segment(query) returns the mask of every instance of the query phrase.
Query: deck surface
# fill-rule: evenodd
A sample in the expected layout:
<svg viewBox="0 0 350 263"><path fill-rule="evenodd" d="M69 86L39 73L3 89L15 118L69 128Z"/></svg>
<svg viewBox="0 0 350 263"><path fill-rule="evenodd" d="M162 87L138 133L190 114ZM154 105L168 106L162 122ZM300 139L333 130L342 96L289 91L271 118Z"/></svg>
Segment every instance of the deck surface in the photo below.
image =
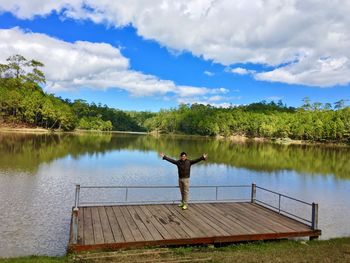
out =
<svg viewBox="0 0 350 263"><path fill-rule="evenodd" d="M177 245L232 242L239 241L274 239L308 236L319 236L322 231L312 229L306 225L259 205L246 202L236 202L234 203L212 203L190 204L188 211L183 211L175 205L162 204L150 205L126 205L114 206L80 207L78 215L78 238L76 242L70 239L69 249L75 251L103 248L124 248L157 245Z"/></svg>

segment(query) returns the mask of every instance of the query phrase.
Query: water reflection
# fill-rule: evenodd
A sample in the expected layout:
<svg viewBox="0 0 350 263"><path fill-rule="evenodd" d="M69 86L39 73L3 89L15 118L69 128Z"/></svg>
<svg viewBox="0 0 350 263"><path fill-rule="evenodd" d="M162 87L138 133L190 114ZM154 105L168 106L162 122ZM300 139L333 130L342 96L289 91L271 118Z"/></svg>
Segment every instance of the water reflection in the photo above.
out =
<svg viewBox="0 0 350 263"><path fill-rule="evenodd" d="M191 156L195 157L207 151L210 156L208 163L221 164L258 171L271 172L286 170L291 170L301 173L329 175L345 179L350 179L350 167L348 163L350 156L350 148L346 147L299 145L284 145L252 142L238 143L207 138L172 136L164 136L158 137L142 135L120 134L105 134L101 133L77 135L65 134L47 134L41 135L29 134L0 134L0 170L15 170L35 174L42 163L48 163L60 158L68 157L77 158L86 155L104 154L111 151L134 150L145 152L153 151L158 152L162 151L176 158L180 152L187 151Z"/></svg>

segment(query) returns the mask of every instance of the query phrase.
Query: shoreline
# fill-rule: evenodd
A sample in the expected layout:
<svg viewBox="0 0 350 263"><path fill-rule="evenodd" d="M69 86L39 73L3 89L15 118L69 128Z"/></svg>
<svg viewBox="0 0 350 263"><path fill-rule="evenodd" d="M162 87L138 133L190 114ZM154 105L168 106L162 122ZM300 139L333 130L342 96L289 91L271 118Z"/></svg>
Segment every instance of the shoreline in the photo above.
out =
<svg viewBox="0 0 350 263"><path fill-rule="evenodd" d="M248 137L244 135L236 135L224 136L220 135L216 136L208 136L188 134L170 133L147 132L125 131L110 131L88 130L77 129L73 131L67 131L53 130L42 128L20 128L0 127L0 133L5 133L44 134L87 134L91 133L120 134L150 135L153 136L175 136L182 137L205 138L210 138L220 140L224 140L239 143L251 142L272 143L280 144L285 145L313 145L326 146L349 147L350 144L344 141L323 141L301 140L296 140L288 138L277 138L255 137Z"/></svg>
<svg viewBox="0 0 350 263"><path fill-rule="evenodd" d="M49 133L54 134L74 134L95 133L114 133L121 134L125 133L130 134L141 134L146 135L150 133L145 132L125 131L109 131L89 130L85 130L77 129L73 131L69 131L53 130L42 128L16 128L0 127L0 133L5 132L3 133L8 133L12 132L17 133L26 133L45 134Z"/></svg>
<svg viewBox="0 0 350 263"><path fill-rule="evenodd" d="M141 262L147 258L149 262L161 258L165 260L170 258L179 260L185 258L191 259L202 258L210 258L211 262L275 262L277 257L279 262L350 262L350 237L340 237L326 240L315 240L311 241L299 240L292 240L260 241L244 243L236 243L224 245L212 246L162 247L144 248L129 250L103 251L92 251L88 253L73 253L62 256L52 257L54 256L38 256L34 255L30 256L6 258L0 258L0 263L11 263L20 262L27 263L38 262L42 263L53 262L104 262L107 258L116 262ZM130 258L126 259L125 254L130 254Z"/></svg>

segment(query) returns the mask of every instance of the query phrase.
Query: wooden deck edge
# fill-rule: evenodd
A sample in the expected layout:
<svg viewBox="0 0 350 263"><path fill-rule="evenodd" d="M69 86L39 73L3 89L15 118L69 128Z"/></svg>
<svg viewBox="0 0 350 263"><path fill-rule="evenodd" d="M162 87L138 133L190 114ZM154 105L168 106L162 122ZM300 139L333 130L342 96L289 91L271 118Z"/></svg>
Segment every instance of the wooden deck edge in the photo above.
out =
<svg viewBox="0 0 350 263"><path fill-rule="evenodd" d="M246 241L253 241L274 240L297 237L317 237L321 235L321 230L309 230L311 231L297 232L273 233L259 234L243 235L227 236L205 237L197 238L179 239L157 240L151 241L129 242L118 243L85 245L79 244L73 244L69 243L68 248L68 252L78 252L96 250L114 250L130 248L138 248L150 246L158 246L181 245L210 244L221 243L241 242Z"/></svg>

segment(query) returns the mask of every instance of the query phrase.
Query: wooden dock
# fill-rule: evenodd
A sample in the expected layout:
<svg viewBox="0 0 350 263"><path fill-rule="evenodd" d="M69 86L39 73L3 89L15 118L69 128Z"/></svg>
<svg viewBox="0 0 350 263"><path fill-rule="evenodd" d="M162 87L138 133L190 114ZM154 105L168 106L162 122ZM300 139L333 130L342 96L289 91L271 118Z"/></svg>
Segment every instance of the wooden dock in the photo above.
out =
<svg viewBox="0 0 350 263"><path fill-rule="evenodd" d="M259 204L250 202L217 202L215 203L204 203L190 204L189 209L184 211L175 205L167 204L126 205L79 207L77 211L73 212L69 245L69 251L78 251L100 249L114 249L153 246L226 243L231 242L279 239L297 237L317 237L321 234L321 230L314 230L309 226L279 213ZM75 219L73 214L77 213Z"/></svg>

